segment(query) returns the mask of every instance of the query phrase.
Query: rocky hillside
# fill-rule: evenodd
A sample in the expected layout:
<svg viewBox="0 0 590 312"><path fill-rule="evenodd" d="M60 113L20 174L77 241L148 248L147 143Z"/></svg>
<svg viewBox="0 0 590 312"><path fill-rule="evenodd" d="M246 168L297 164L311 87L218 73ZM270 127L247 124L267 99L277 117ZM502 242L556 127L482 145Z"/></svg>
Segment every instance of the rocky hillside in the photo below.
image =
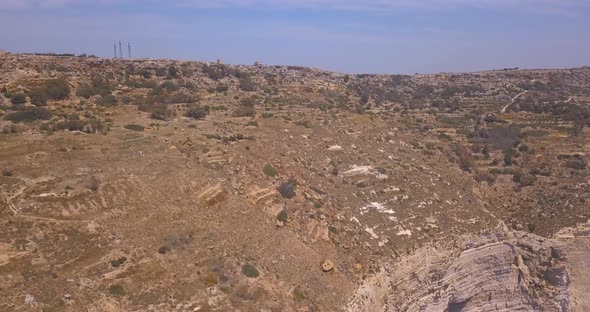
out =
<svg viewBox="0 0 590 312"><path fill-rule="evenodd" d="M512 70L463 74L416 76L349 75L293 66L240 66L164 60L113 60L83 57L2 54L0 58L0 171L0 291L0 310L15 311L549 311L586 311L588 240L584 225L590 218L590 177L588 168L590 105L590 69L518 71Z"/></svg>

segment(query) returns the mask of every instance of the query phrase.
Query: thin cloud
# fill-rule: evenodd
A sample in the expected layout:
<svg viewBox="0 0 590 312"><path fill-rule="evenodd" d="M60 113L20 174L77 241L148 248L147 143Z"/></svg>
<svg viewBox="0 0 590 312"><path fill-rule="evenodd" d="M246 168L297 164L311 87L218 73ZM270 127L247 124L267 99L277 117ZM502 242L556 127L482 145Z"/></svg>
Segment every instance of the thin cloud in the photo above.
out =
<svg viewBox="0 0 590 312"><path fill-rule="evenodd" d="M390 10L402 7L421 9L443 9L467 7L494 8L500 8L522 10L532 10L550 12L570 12L582 8L590 8L590 0L170 0L165 4L172 7L176 6L202 8L260 8L311 9L352 10ZM1 0L0 9L62 8L74 5L82 6L90 4L115 5L123 3L131 3L138 6L155 5L162 5L162 2L153 0L57 0Z"/></svg>
<svg viewBox="0 0 590 312"><path fill-rule="evenodd" d="M347 10L389 10L403 7L421 9L443 9L467 7L492 8L500 8L522 10L535 10L551 12L559 12L568 11L590 6L590 0L413 0L304 0L178 0L170 2L182 6L188 6L200 8L219 8L230 7L253 8L303 8L324 9Z"/></svg>

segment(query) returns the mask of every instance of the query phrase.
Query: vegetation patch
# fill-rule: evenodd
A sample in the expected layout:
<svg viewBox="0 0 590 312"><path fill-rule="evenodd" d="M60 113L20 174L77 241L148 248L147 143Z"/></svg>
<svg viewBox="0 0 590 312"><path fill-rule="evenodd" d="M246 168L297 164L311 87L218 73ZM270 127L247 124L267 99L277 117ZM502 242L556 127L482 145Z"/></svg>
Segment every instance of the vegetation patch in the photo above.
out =
<svg viewBox="0 0 590 312"><path fill-rule="evenodd" d="M27 103L26 102L26 95L23 93L17 93L11 96L11 103L15 105L19 105Z"/></svg>
<svg viewBox="0 0 590 312"><path fill-rule="evenodd" d="M23 110L9 113L3 119L18 123L29 123L38 120L48 120L52 118L52 112L48 109L36 107L28 108Z"/></svg>
<svg viewBox="0 0 590 312"><path fill-rule="evenodd" d="M270 164L266 164L263 169L264 174L265 174L270 177L276 177L278 173L277 172L275 168Z"/></svg>
<svg viewBox="0 0 590 312"><path fill-rule="evenodd" d="M242 272L246 277L251 278L255 278L259 277L259 272L256 268L256 267L250 264L245 264L247 265L242 266Z"/></svg>
<svg viewBox="0 0 590 312"><path fill-rule="evenodd" d="M124 128L132 131L136 131L140 132L145 130L145 127L140 125L134 124L128 124L124 126Z"/></svg>
<svg viewBox="0 0 590 312"><path fill-rule="evenodd" d="M127 293L127 292L124 287L118 284L114 284L109 286L109 293L114 296L119 297L125 296Z"/></svg>
<svg viewBox="0 0 590 312"><path fill-rule="evenodd" d="M282 210L277 216L277 220L284 223L288 222L288 213L284 210Z"/></svg>

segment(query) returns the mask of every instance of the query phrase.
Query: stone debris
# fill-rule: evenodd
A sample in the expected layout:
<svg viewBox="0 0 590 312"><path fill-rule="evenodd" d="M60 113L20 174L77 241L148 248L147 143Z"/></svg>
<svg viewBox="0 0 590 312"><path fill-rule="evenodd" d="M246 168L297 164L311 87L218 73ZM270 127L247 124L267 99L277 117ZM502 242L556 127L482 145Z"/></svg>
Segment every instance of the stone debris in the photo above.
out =
<svg viewBox="0 0 590 312"><path fill-rule="evenodd" d="M26 294L24 301L25 304L28 305L32 305L36 304L36 302L34 296L30 295L31 294Z"/></svg>
<svg viewBox="0 0 590 312"><path fill-rule="evenodd" d="M343 150L343 147L342 147L338 145L334 145L332 146L331 146L326 150L331 151L339 151Z"/></svg>
<svg viewBox="0 0 590 312"><path fill-rule="evenodd" d="M321 267L324 272L329 272L333 270L334 270L335 264L330 260L326 260L322 265Z"/></svg>

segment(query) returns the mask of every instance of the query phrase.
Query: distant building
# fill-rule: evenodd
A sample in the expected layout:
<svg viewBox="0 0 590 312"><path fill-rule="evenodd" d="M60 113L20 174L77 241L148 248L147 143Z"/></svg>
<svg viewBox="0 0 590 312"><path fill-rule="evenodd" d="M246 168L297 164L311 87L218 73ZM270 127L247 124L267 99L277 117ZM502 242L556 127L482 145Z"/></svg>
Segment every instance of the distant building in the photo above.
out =
<svg viewBox="0 0 590 312"><path fill-rule="evenodd" d="M219 65L220 65L224 64L222 59L218 59L216 63Z"/></svg>

